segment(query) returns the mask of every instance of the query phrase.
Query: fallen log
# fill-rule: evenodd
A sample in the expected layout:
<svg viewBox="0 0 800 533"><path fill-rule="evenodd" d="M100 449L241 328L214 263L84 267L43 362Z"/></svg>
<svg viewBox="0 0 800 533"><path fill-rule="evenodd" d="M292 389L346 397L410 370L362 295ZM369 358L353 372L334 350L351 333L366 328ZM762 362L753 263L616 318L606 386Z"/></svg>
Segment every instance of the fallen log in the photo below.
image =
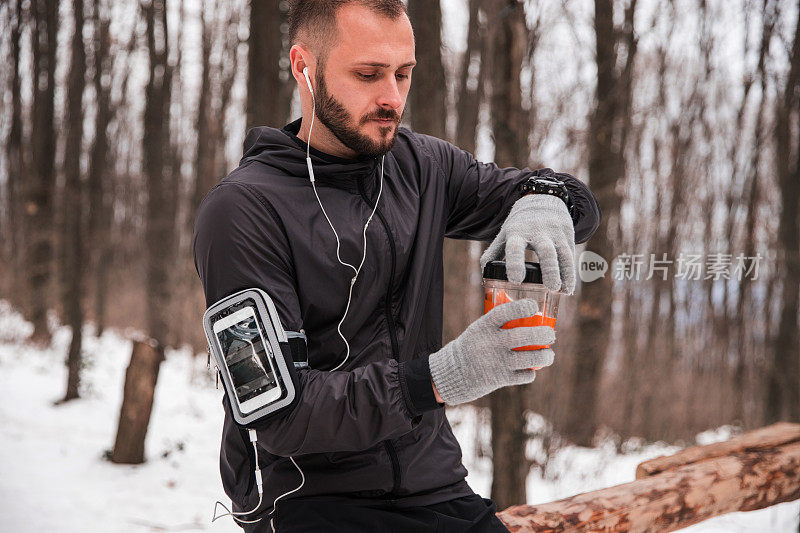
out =
<svg viewBox="0 0 800 533"><path fill-rule="evenodd" d="M497 515L513 533L540 532L659 532L673 531L729 512L755 510L800 498L800 441L773 447L742 448L726 455L713 457L680 466L624 484L578 495L555 502L530 506L512 506Z"/></svg>
<svg viewBox="0 0 800 533"><path fill-rule="evenodd" d="M706 445L694 446L687 448L669 456L660 456L641 463L636 469L636 480L677 467L708 459L742 451L751 451L772 448L793 442L800 441L800 424L780 422L775 424L745 433L727 441Z"/></svg>

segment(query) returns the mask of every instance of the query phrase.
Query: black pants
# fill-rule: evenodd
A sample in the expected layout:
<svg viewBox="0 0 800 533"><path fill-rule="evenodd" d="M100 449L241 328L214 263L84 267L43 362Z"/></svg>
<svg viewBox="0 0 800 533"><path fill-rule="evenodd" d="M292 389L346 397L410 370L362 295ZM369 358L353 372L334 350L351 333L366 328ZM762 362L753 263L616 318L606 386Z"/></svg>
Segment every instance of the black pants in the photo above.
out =
<svg viewBox="0 0 800 533"><path fill-rule="evenodd" d="M388 505L367 505L315 500L293 499L278 502L274 524L276 533L360 532L379 533L466 533L505 533L509 531L495 515L497 505L490 499L483 498L475 494L432 505L399 509ZM268 516L250 531L254 533L271 532Z"/></svg>

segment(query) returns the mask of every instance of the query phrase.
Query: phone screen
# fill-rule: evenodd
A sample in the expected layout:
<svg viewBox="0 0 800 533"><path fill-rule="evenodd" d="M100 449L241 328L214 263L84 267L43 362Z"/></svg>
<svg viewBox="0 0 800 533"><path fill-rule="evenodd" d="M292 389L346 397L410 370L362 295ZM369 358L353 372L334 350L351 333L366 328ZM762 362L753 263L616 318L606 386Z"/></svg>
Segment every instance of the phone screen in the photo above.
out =
<svg viewBox="0 0 800 533"><path fill-rule="evenodd" d="M243 411L247 411L265 404L279 397L281 389L277 383L272 361L273 355L271 347L265 340L252 308L245 307L221 319L213 326L238 399Z"/></svg>

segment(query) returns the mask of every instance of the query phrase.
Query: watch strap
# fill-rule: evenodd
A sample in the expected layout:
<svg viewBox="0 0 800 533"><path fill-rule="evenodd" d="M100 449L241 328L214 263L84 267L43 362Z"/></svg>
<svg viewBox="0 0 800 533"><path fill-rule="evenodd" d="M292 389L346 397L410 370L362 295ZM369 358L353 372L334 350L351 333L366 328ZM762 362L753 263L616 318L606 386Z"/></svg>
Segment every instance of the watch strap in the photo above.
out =
<svg viewBox="0 0 800 533"><path fill-rule="evenodd" d="M574 204L566 186L563 182L558 179L551 169L539 169L537 173L531 176L525 181L520 184L520 195L523 196L529 194L546 194L555 196L561 199L565 204L571 216L574 214ZM549 170L551 174L545 174L541 172L544 170Z"/></svg>

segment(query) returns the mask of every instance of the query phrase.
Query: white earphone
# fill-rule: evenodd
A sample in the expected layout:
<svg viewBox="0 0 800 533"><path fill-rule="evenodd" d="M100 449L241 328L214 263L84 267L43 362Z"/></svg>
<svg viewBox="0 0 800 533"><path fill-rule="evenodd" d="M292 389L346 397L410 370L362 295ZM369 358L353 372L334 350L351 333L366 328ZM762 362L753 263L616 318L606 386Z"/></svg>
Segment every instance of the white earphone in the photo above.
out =
<svg viewBox="0 0 800 533"><path fill-rule="evenodd" d="M315 118L315 97L308 73L308 67L304 67L303 74L312 97L312 115L307 144L307 156L306 158L309 176L314 192L322 211L330 226L335 236L337 243L337 260L343 266L351 268L354 272L354 276L351 280L347 304L344 314L337 327L337 331L345 344L346 348L346 357L335 367L330 370L333 371L339 369L349 357L350 347L348 342L341 331L341 327L348 313L352 296L353 287L357 279L366 257L367 248L366 233L368 227L376 211L382 193L385 155L381 158L381 173L379 191L374 207L363 228L363 243L364 249L361 261L358 268L342 260L340 254L340 242L338 234L334 227L323 206L315 186L315 179L310 154L310 140Z"/></svg>
<svg viewBox="0 0 800 533"><path fill-rule="evenodd" d="M364 249L361 261L357 268L350 264L343 261L340 256L340 242L338 234L335 229L323 206L316 189L312 163L310 156L310 142L315 116L315 99L308 73L308 67L304 67L303 73L312 97L312 115L307 144L307 154L306 161L313 190L324 215L328 222L337 240L337 259L341 265L349 267L356 273L350 283L348 299L344 314L337 327L338 332L346 346L346 357L335 367L331 371L336 370L342 366L349 357L350 347L341 330L341 326L345 319L349 310L353 289L366 257L366 231L376 211L382 193L385 155L381 161L381 174L379 192L373 209L363 229L363 243ZM249 521L233 516L253 513L260 507L263 494L260 469L258 469L257 450L255 443L257 439L256 432L250 429L250 438L253 443L256 456L256 469L255 476L258 484L259 502L253 510L245 512L227 512L238 522L243 524L259 522L261 518ZM273 515L278 500L301 489L305 482L305 475L293 457L289 458L301 474L301 482L299 486L292 490L280 495L273 500L272 510L267 515ZM270 527L274 533L274 516L270 521Z"/></svg>
<svg viewBox="0 0 800 533"><path fill-rule="evenodd" d="M313 97L313 91L310 80L308 74L308 68L307 66L303 68L303 73L309 89Z"/></svg>

